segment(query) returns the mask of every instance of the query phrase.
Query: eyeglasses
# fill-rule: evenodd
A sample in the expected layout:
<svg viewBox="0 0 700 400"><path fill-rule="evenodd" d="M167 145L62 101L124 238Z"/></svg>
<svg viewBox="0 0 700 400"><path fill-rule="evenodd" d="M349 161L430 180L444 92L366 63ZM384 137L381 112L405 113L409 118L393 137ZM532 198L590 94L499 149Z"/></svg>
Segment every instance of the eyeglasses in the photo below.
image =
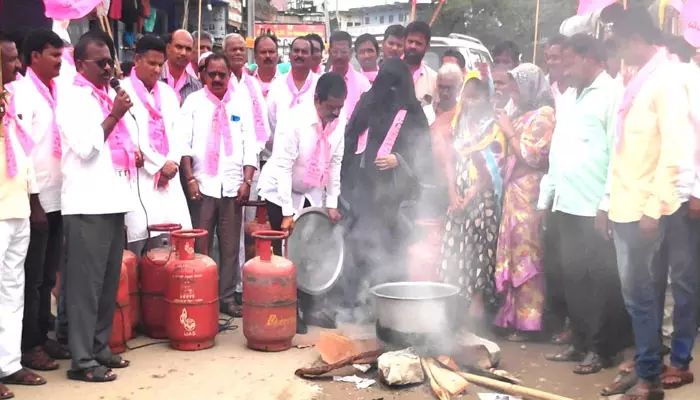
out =
<svg viewBox="0 0 700 400"><path fill-rule="evenodd" d="M95 60L85 60L83 61L95 63L95 65L104 70L108 64L111 68L114 68L115 64L114 60L110 58L103 58L105 59Z"/></svg>
<svg viewBox="0 0 700 400"><path fill-rule="evenodd" d="M212 79L219 78L223 80L224 79L227 77L227 74L222 72L218 72L212 71L211 72L207 72L208 77Z"/></svg>

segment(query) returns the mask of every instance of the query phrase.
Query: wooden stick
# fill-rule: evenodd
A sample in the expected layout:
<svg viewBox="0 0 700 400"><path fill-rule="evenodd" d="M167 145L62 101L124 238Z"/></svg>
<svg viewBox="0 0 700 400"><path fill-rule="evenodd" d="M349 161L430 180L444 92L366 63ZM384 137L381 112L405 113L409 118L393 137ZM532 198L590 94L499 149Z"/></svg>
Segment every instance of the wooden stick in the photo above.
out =
<svg viewBox="0 0 700 400"><path fill-rule="evenodd" d="M202 0L199 0L198 9L198 19L197 40L197 58L198 60L201 56L200 52L201 52L201 43L202 21ZM247 0L250 1L255 1L253 0Z"/></svg>
<svg viewBox="0 0 700 400"><path fill-rule="evenodd" d="M540 6L540 0L536 0L536 4L535 23L534 30L533 59L532 63L536 65L537 50L538 40L539 28Z"/></svg>
<svg viewBox="0 0 700 400"><path fill-rule="evenodd" d="M421 357L420 359L421 365L424 371L428 378L429 383L434 393L438 398L440 400L449 400L451 396L450 395L447 390L442 387L437 381L432 373L430 369L430 363L425 359Z"/></svg>
<svg viewBox="0 0 700 400"><path fill-rule="evenodd" d="M114 38L109 20L107 16L100 16L99 18L101 27L103 31L107 33L112 39L115 46L114 47L115 55L114 59L115 63L115 69L119 77L122 73L118 55L117 47L116 46L116 42Z"/></svg>
<svg viewBox="0 0 700 400"><path fill-rule="evenodd" d="M506 393L518 396L521 396L537 400L574 400L570 398L534 389L499 381L459 371L454 371L459 375L471 383L499 390Z"/></svg>
<svg viewBox="0 0 700 400"><path fill-rule="evenodd" d="M432 17L429 25L432 26L436 20L445 2L445 0L440 0L436 9Z"/></svg>
<svg viewBox="0 0 700 400"><path fill-rule="evenodd" d="M416 12L417 0L412 0L411 11L410 18L410 22L413 22L415 19Z"/></svg>
<svg viewBox="0 0 700 400"><path fill-rule="evenodd" d="M316 377L351 364L359 360L375 359L384 352L381 350L374 350L348 357L335 363L316 367L302 368L296 370L295 375L299 377L308 378Z"/></svg>

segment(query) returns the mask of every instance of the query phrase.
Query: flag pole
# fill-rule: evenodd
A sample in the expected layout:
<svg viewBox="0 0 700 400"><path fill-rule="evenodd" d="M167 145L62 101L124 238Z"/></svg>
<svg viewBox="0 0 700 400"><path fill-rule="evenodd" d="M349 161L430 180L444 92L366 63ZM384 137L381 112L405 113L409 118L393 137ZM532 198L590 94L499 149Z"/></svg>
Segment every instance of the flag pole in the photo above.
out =
<svg viewBox="0 0 700 400"><path fill-rule="evenodd" d="M539 28L540 6L540 0L536 0L536 5L535 22L534 31L533 54L533 59L532 64L536 64L537 51L538 41Z"/></svg>
<svg viewBox="0 0 700 400"><path fill-rule="evenodd" d="M412 2L411 7L410 22L413 22L415 19L416 12L417 0L411 0Z"/></svg>
<svg viewBox="0 0 700 400"><path fill-rule="evenodd" d="M198 60L201 56L200 52L201 52L201 43L202 21L202 0L199 0L198 5L198 19L197 40L197 58Z"/></svg>
<svg viewBox="0 0 700 400"><path fill-rule="evenodd" d="M436 9L432 17L429 25L432 26L436 20L446 0L440 0Z"/></svg>

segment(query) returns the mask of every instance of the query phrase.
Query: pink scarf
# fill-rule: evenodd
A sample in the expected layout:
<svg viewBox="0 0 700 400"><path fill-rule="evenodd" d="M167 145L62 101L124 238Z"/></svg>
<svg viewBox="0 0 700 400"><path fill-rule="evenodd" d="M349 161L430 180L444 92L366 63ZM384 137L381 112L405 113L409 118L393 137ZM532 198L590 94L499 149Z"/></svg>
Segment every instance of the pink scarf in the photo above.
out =
<svg viewBox="0 0 700 400"><path fill-rule="evenodd" d="M137 76L133 68L130 75L130 80L138 98L147 110L148 114L148 126L149 144L153 150L162 155L167 156L169 152L169 144L168 137L165 130L165 125L161 108L162 102L161 96L157 82L153 89L154 105L149 102L146 88L142 81ZM155 175L155 187L158 188L158 182L160 181L161 173L159 170ZM162 187L167 188L167 184Z"/></svg>
<svg viewBox="0 0 700 400"><path fill-rule="evenodd" d="M361 94L359 93L356 76L356 72L352 65L348 65L348 69L344 77L346 83L347 91L347 95L344 108L348 121L353 113L355 107L358 101ZM331 68L330 72L333 72L333 68Z"/></svg>
<svg viewBox="0 0 700 400"><path fill-rule="evenodd" d="M56 20L71 20L83 18L95 9L101 2L101 0L44 0L45 8L45 17Z"/></svg>
<svg viewBox="0 0 700 400"><path fill-rule="evenodd" d="M182 100L180 92L187 82L187 72L188 71L184 70L176 82L175 78L171 75L167 61L164 66L166 78L168 85L174 89L179 100L182 104Z"/></svg>
<svg viewBox="0 0 700 400"><path fill-rule="evenodd" d="M135 163L135 148L127 127L122 118L117 124L107 140L110 149L113 166L116 171L127 170L132 178L136 172ZM98 101L103 113L105 119L110 113L113 106L113 100L109 95L107 89L99 89L86 79L82 74L78 73L75 78L74 85L82 87L87 87L91 89L94 96Z"/></svg>
<svg viewBox="0 0 700 400"><path fill-rule="evenodd" d="M258 81L260 83L264 98L267 98L270 88L271 85L279 75L279 71L275 68L275 74L271 81L269 82L263 82L259 74L259 68L257 68L253 73L253 75Z"/></svg>
<svg viewBox="0 0 700 400"><path fill-rule="evenodd" d="M309 72L309 74L301 90L297 90L292 73L291 71L290 71L286 80L287 85L289 90L293 97L289 107L290 109L297 105L301 103L301 98L304 94L310 90L312 83L313 78Z"/></svg>
<svg viewBox="0 0 700 400"><path fill-rule="evenodd" d="M6 114L3 123L5 130L5 145L6 173L9 178L14 178L18 174L17 161L11 139L11 129L10 121L14 120L15 134L23 150L27 156L30 156L35 144L30 136L22 127L19 123L18 117L16 113L14 102L10 96L10 100L6 106L5 109ZM12 85L8 85L6 89L12 96L14 89Z"/></svg>
<svg viewBox="0 0 700 400"><path fill-rule="evenodd" d="M216 107L214 112L211 132L208 137L205 158L205 170L208 175L217 177L219 169L220 152L222 136L225 150L227 156L231 155L233 150L231 133L225 105L231 100L231 91L227 90L223 100L219 100L209 89L205 87L205 92L207 99L211 101Z"/></svg>
<svg viewBox="0 0 700 400"><path fill-rule="evenodd" d="M252 108L254 120L254 127L257 141L261 143L267 142L269 136L266 130L264 120L262 103L259 100L257 91L256 91L251 77L242 74L242 78L246 86L252 101ZM236 79L234 75L231 79Z"/></svg>
<svg viewBox="0 0 700 400"><path fill-rule="evenodd" d="M407 114L407 110L400 109L394 119L390 128L384 140L377 153L377 158L381 158L391 154L394 145ZM358 139L357 149L355 154L362 154L366 150L369 127Z"/></svg>
<svg viewBox="0 0 700 400"><path fill-rule="evenodd" d="M62 60L75 69L75 62L73 56L73 48L69 46L67 46L63 48L62 56Z"/></svg>
<svg viewBox="0 0 700 400"><path fill-rule="evenodd" d="M370 83L374 83L378 74L378 70L374 70L376 71L362 71L362 74L368 79Z"/></svg>
<svg viewBox="0 0 700 400"><path fill-rule="evenodd" d="M57 91L56 84L52 81L50 90L38 77L30 66L27 70L26 75L31 81L37 90L47 102L51 108L52 112L51 140L52 146L52 155L60 160L62 154L60 132L56 121Z"/></svg>
<svg viewBox="0 0 700 400"><path fill-rule="evenodd" d="M305 175L303 179L304 183L313 187L318 187L327 186L330 174L331 152L331 146L329 141L329 137L334 131L338 124L338 119L336 119L322 128L323 125L320 119L315 125L317 136L317 140L313 154L307 167Z"/></svg>
<svg viewBox="0 0 700 400"><path fill-rule="evenodd" d="M630 81L625 90L618 114L616 145L618 151L621 147L624 139L623 137L625 120L637 95L641 91L645 84L655 71L665 63L669 62L669 57L666 49L659 49L652 59L645 64Z"/></svg>

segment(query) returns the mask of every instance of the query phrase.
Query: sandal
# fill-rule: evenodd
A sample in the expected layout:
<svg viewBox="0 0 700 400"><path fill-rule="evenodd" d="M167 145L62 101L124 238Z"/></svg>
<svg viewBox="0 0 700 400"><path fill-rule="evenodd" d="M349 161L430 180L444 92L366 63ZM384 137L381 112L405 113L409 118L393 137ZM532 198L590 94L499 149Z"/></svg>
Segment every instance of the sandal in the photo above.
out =
<svg viewBox="0 0 700 400"><path fill-rule="evenodd" d="M117 375L112 372L112 370L104 366L98 366L96 367L92 367L80 370L68 370L67 375L68 379L73 380L91 383L99 383L110 382L116 380Z"/></svg>
<svg viewBox="0 0 700 400"><path fill-rule="evenodd" d="M580 362L584 361L585 354L577 349L573 346L568 346L565 350L559 353L546 355L545 357L548 361L557 362Z"/></svg>
<svg viewBox="0 0 700 400"><path fill-rule="evenodd" d="M26 368L23 368L18 371L6 377L0 378L0 383L7 385L15 385L36 386L43 385L47 383L45 379Z"/></svg>
<svg viewBox="0 0 700 400"><path fill-rule="evenodd" d="M52 358L47 354L41 346L37 346L28 352L22 354L21 363L24 366L33 370L44 371L51 371L55 370L59 368L59 364Z"/></svg>
<svg viewBox="0 0 700 400"><path fill-rule="evenodd" d="M631 373L634 372L635 368L635 361L633 360L627 360L629 361L625 361L619 365L618 370L618 374L623 376Z"/></svg>
<svg viewBox="0 0 700 400"><path fill-rule="evenodd" d="M571 330L566 330L564 331L559 333L551 337L551 344L560 345L570 344L572 334Z"/></svg>
<svg viewBox="0 0 700 400"><path fill-rule="evenodd" d="M10 391L7 387L2 384L0 384L0 400L4 400L11 399L15 397L14 393Z"/></svg>
<svg viewBox="0 0 700 400"><path fill-rule="evenodd" d="M580 375L588 375L597 373L606 368L609 368L611 364L610 359L605 358L598 354L593 352L589 352L585 357L583 361L574 369L573 373Z"/></svg>
<svg viewBox="0 0 700 400"><path fill-rule="evenodd" d="M661 375L661 379L662 385L664 389L675 389L694 382L694 376L692 372L675 367L669 365Z"/></svg>
<svg viewBox="0 0 700 400"><path fill-rule="evenodd" d="M662 388L658 385L652 386L650 383L640 380L621 397L621 400L664 400L664 392Z"/></svg>
<svg viewBox="0 0 700 400"><path fill-rule="evenodd" d="M60 343L54 340L49 339L45 342L44 347L45 352L52 358L55 360L71 360L71 354L67 346Z"/></svg>
<svg viewBox="0 0 700 400"><path fill-rule="evenodd" d="M95 358L98 363L105 367L113 369L120 369L128 367L130 365L130 361L124 359L120 356L115 354L111 354L108 358L97 357Z"/></svg>
<svg viewBox="0 0 700 400"><path fill-rule="evenodd" d="M605 397L624 394L629 390L636 385L638 379L637 378L636 374L633 370L629 372L624 374L618 374L611 385L606 387L601 391L600 395Z"/></svg>

